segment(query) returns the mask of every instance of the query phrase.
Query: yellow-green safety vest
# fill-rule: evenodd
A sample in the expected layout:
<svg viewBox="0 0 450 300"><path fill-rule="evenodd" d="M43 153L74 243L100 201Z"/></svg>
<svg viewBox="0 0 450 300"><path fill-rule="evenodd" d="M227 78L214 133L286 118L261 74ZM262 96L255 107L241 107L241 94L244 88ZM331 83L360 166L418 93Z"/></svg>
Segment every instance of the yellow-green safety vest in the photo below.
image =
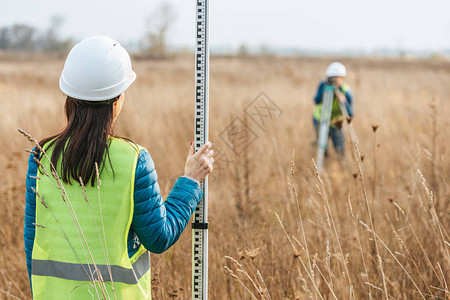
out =
<svg viewBox="0 0 450 300"><path fill-rule="evenodd" d="M101 183L99 190L87 183L84 197L82 193L82 187L76 182L63 185L67 199L63 199L54 178L46 177L40 167L38 173L37 188L38 195L36 199L36 231L32 255L32 289L33 299L151 299L151 285L150 254L142 245L132 257L128 257L127 239L132 220L134 204L133 199L136 164L141 147L117 138L110 138L109 152L111 164L106 160L100 177ZM52 154L52 149L47 149L47 156L42 156L41 162L47 171L51 170L48 159ZM62 164L60 159L58 167Z"/></svg>
<svg viewBox="0 0 450 300"><path fill-rule="evenodd" d="M330 120L333 120L334 118L342 116L342 114L338 98L335 96L333 100L333 102L331 116ZM315 108L313 114L314 119L320 121L323 104L323 102L322 102L315 106ZM341 91L344 95L350 90L350 86L346 83L341 84Z"/></svg>

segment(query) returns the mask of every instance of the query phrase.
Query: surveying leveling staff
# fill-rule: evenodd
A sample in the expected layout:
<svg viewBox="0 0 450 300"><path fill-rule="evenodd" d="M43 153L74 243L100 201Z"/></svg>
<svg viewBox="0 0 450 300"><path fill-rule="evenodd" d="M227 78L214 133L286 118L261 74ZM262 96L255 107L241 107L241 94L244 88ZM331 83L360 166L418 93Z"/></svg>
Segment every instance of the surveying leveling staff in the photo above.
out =
<svg viewBox="0 0 450 300"><path fill-rule="evenodd" d="M340 108L339 102L344 103L350 117L353 117L353 108L352 110L353 96L350 87L344 80L344 78L347 74L345 66L338 62L333 62L328 67L326 71L327 79L320 82L316 95L314 99L316 106L313 113L313 120L316 133L318 135L321 116L324 91L327 85L333 85L335 88L335 96L333 100L332 109L330 120L331 120L330 125L329 135L332 139L333 145L337 153L342 157L344 156L344 144L345 142L342 130L340 126L336 126L336 122L341 118L341 123L343 115Z"/></svg>
<svg viewBox="0 0 450 300"><path fill-rule="evenodd" d="M126 139L117 137L113 133L113 124L120 112L124 101L124 91L134 82L136 75L132 70L130 57L124 48L117 42L107 36L94 36L83 40L70 51L60 78L60 88L67 97L65 107L67 125L61 132L40 142L61 178L89 248L83 247L73 220L59 191L42 172L32 157L38 158L44 167L50 171L50 163L41 153L37 155L31 154L28 163L24 237L27 265L34 299L90 299L96 296L106 298L99 285L105 287L111 299L151 299L150 260L148 251L159 254L171 247L178 239L203 195L199 184L212 170L213 152L209 141L195 155L192 141L185 165L185 175L177 180L165 203L161 196L154 164L147 150ZM99 198L97 193L95 163L99 165L101 185ZM88 203L84 200L79 182L80 176L85 184ZM45 206L32 190L45 197ZM105 284L93 282L99 278L97 268ZM37 175L39 179L31 178ZM52 216L53 212L58 222Z"/></svg>

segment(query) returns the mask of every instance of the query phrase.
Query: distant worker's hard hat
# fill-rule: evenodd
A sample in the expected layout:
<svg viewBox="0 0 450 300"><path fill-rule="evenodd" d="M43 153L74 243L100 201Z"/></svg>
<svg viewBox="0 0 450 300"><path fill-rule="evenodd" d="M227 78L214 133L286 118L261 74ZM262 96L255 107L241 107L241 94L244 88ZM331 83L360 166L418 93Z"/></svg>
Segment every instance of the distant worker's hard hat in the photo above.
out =
<svg viewBox="0 0 450 300"><path fill-rule="evenodd" d="M73 98L88 101L102 101L112 99L123 93L136 79L136 75L132 68L130 56L127 52L118 42L111 38L106 36L96 35L96 36L85 38L72 48L68 55L59 81L60 89L64 94Z"/></svg>
<svg viewBox="0 0 450 300"><path fill-rule="evenodd" d="M347 75L346 69L344 65L338 62L332 62L327 68L326 73L327 77L343 77Z"/></svg>

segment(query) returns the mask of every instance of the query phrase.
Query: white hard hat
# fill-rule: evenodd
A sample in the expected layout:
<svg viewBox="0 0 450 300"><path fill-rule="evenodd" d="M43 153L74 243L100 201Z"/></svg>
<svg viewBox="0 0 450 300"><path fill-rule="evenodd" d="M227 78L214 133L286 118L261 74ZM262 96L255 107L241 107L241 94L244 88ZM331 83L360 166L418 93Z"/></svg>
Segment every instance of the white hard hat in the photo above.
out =
<svg viewBox="0 0 450 300"><path fill-rule="evenodd" d="M338 62L332 62L327 68L326 73L327 77L343 77L347 75L346 69L344 65Z"/></svg>
<svg viewBox="0 0 450 300"><path fill-rule="evenodd" d="M76 99L91 101L102 101L112 99L120 95L133 83L136 78L136 74L132 69L130 57L126 50L116 41L111 38L106 36L97 35L92 37L86 38L73 47L67 57L60 79L59 83L61 91L66 95Z"/></svg>

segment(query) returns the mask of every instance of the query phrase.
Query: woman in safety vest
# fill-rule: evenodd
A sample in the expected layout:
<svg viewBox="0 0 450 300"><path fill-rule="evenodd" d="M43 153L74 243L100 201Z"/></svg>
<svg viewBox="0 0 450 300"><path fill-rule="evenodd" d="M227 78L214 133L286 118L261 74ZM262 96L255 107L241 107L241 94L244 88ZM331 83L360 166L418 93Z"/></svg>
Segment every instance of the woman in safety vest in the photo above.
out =
<svg viewBox="0 0 450 300"><path fill-rule="evenodd" d="M187 158L184 176L178 179L165 202L161 196L154 164L146 149L126 139L116 137L113 133L113 125L121 110L124 100L124 91L134 82L136 75L133 71L128 53L117 41L105 36L94 36L80 41L68 54L59 82L61 91L66 95L65 110L67 125L59 134L43 139L30 156L28 163L24 236L27 265L33 297L39 299L151 299L150 261L149 252L162 253L175 243L184 229L203 195L199 184L213 169L213 153L210 141L195 153L192 141Z"/></svg>
<svg viewBox="0 0 450 300"><path fill-rule="evenodd" d="M353 117L353 110L352 106L353 102L353 96L349 85L344 80L344 78L347 74L345 66L338 62L332 62L327 68L326 73L327 79L320 82L314 100L316 106L313 113L313 123L317 134L318 134L322 110L323 101L323 97L326 86L330 85L334 87L335 91L330 119L331 120L330 125L329 135L332 139L333 145L337 153L342 157L344 156L344 144L345 142L342 130L343 114L340 103L344 104L344 106L348 113L349 117Z"/></svg>

